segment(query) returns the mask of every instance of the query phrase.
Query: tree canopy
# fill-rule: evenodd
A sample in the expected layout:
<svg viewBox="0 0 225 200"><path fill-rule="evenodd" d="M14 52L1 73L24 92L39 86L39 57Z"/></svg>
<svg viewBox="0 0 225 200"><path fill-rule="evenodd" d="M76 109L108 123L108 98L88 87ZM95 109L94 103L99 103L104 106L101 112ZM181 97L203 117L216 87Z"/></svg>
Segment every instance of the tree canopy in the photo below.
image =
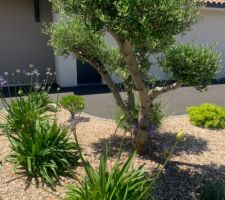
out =
<svg viewBox="0 0 225 200"><path fill-rule="evenodd" d="M220 66L219 59L219 55L211 48L202 45L180 44L176 41L177 34L185 34L199 20L200 9L203 5L202 1L190 0L101 0L51 0L56 11L65 18L60 22L52 25L47 29L50 36L50 45L54 47L56 53L66 56L72 54L82 60L91 64L101 75L111 90L119 107L123 110L127 118L130 123L137 123L138 129L135 140L136 147L140 152L146 150L148 138L148 132L150 124L149 119L153 102L156 97L165 92L178 88L183 84L194 87L199 90L203 90L208 85ZM149 87L148 83L157 78L148 72L152 65L151 60L152 55L158 57L157 63L174 83L164 85L161 87ZM127 100L123 99L112 80L111 73L117 74L123 80L127 94ZM136 103L133 95L137 93L139 105L139 116L134 118L139 120L137 121L132 120L132 115ZM105 36L106 32L110 34L116 42L117 46L112 47L106 43Z"/></svg>

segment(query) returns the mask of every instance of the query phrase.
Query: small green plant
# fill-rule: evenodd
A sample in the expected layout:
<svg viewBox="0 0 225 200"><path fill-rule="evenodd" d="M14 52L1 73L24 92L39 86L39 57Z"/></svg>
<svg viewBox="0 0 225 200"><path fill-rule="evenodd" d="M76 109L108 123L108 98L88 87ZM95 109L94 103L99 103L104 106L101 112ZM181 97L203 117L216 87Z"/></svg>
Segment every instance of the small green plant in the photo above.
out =
<svg viewBox="0 0 225 200"><path fill-rule="evenodd" d="M137 116L138 118L138 106L135 106L135 108L132 112L132 122L128 122L126 119L126 117L124 117L122 121L121 122L121 117L126 115L125 114L121 109L118 108L114 116L114 120L115 120L118 125L119 123L119 127L124 129L128 128L129 129L133 124L133 122L136 123L138 119Z"/></svg>
<svg viewBox="0 0 225 200"><path fill-rule="evenodd" d="M206 103L199 106L195 106L187 108L187 112L190 120L193 125L206 128L210 128L221 129L225 128L225 109L224 107L213 104L210 104Z"/></svg>
<svg viewBox="0 0 225 200"><path fill-rule="evenodd" d="M113 167L111 171L108 170L107 165L108 155L106 150L101 156L100 163L98 171L95 171L89 162L85 160L83 160L84 165L87 176L85 177L84 181L81 185L68 187L69 190L68 195L65 199L68 200L112 200L120 200L124 199L129 200L145 200L149 198L151 193L152 185L151 183L153 182L152 178L147 178L142 168L136 169L131 169L131 165L135 157L136 153L132 153L127 160L122 166L117 162Z"/></svg>
<svg viewBox="0 0 225 200"><path fill-rule="evenodd" d="M50 185L50 186L54 186L56 182L60 180L60 175L68 174L73 176L72 168L78 161L78 146L75 142L71 142L68 137L68 131L60 127L55 123L52 124L38 120L35 124L35 128L30 130L27 129L15 134L10 133L7 135L10 142L12 153L7 160L15 164L15 169L22 167L30 177L35 177L33 178L41 177L43 181Z"/></svg>
<svg viewBox="0 0 225 200"><path fill-rule="evenodd" d="M158 127L160 126L164 117L164 115L161 102L154 102L151 108L150 117L149 116L150 122L153 126Z"/></svg>
<svg viewBox="0 0 225 200"><path fill-rule="evenodd" d="M60 105L65 109L69 111L71 115L72 119L74 119L76 114L80 113L84 108L84 98L80 96L76 95L70 95L62 97L60 101Z"/></svg>
<svg viewBox="0 0 225 200"><path fill-rule="evenodd" d="M213 182L209 183L203 187L201 194L201 200L225 200L225 184L221 182L211 183Z"/></svg>
<svg viewBox="0 0 225 200"><path fill-rule="evenodd" d="M164 117L164 114L161 103L159 102L154 102L151 107L151 113L150 111L149 121L152 126L158 128L161 124ZM139 111L139 105L137 104L132 112L132 123L134 123L133 122L137 124ZM120 118L120 117L124 115L124 112L120 109L118 109L114 117L114 118L117 123L120 122ZM125 120L121 123L120 123L120 127L122 128L129 127L130 127L134 124L130 124L124 119Z"/></svg>

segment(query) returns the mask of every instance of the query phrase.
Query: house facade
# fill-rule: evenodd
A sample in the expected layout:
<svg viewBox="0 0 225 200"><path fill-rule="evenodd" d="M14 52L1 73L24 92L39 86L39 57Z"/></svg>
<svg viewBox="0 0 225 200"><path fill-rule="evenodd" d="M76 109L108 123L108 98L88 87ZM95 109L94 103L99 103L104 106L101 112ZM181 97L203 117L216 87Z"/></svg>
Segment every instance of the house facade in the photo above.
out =
<svg viewBox="0 0 225 200"><path fill-rule="evenodd" d="M23 70L27 70L29 64L33 64L39 70L41 74L45 74L46 68L55 66L55 60L53 52L51 48L47 44L48 38L41 32L43 25L41 22L47 22L52 21L52 15L51 6L47 0L40 0L39 2L35 0L1 0L0 3L0 74L3 74L5 72L14 73L17 68L19 68ZM22 84L28 82L24 76L18 77L18 74L16 80L9 80L9 84ZM40 77L41 80L44 77Z"/></svg>
<svg viewBox="0 0 225 200"><path fill-rule="evenodd" d="M0 3L0 75L5 72L14 73L17 68L24 70L27 70L29 64L33 64L35 68L37 68L41 74L45 74L47 68L51 68L57 72L57 82L60 86L65 87L75 86L85 84L102 84L101 76L90 66L79 61L74 58L70 57L66 59L59 56L54 56L53 50L47 45L48 37L42 33L43 22L57 21L59 20L57 15L53 15L50 3L46 0L21 0L17 1L13 0L1 0ZM207 6L201 10L202 19L198 24L194 25L192 31L185 35L177 38L181 41L202 44L216 45L215 49L222 54L222 70L217 74L216 78L220 79L225 77L225 0L212 0L210 1L206 1ZM28 82L21 75L16 81L12 80L8 83L13 84L22 84ZM163 78L164 74L155 66L151 71ZM45 77L40 77L40 83L44 78Z"/></svg>

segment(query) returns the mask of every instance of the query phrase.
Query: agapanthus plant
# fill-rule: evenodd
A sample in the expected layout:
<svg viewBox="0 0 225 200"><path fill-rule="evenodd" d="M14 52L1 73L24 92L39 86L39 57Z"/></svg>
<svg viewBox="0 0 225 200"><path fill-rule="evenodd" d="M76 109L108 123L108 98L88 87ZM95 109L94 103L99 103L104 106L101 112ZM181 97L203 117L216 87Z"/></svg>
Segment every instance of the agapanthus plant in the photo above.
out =
<svg viewBox="0 0 225 200"><path fill-rule="evenodd" d="M15 169L24 169L29 179L30 177L41 178L46 183L52 186L61 179L60 177L64 172L71 175L73 174L71 168L75 164L77 163L77 149L78 147L75 142L71 142L68 136L68 132L64 129L56 124L56 116L58 102L54 102L50 99L49 94L55 78L56 73L50 68L47 68L45 80L40 81L40 74L37 69L35 69L33 65L29 65L28 71L17 69L13 73L6 72L0 77L1 99L6 111L2 114L4 118L4 122L1 126L3 132L10 142L11 153L9 156L11 162L15 164ZM28 86L22 86L18 80L17 82L17 76L21 75L27 77L29 81ZM12 97L14 93L15 97L8 100L5 96ZM10 83L14 85L11 88L9 85ZM55 115L51 114L53 110ZM12 83L8 81L12 79Z"/></svg>

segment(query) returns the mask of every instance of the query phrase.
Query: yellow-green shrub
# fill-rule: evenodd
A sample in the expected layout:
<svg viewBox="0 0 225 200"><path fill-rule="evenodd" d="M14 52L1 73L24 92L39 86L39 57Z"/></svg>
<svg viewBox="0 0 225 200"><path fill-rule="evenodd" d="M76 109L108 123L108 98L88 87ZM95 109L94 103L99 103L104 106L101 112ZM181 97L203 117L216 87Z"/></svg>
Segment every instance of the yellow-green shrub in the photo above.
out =
<svg viewBox="0 0 225 200"><path fill-rule="evenodd" d="M212 128L221 129L225 128L225 109L224 107L213 104L210 104L206 103L199 106L195 106L187 108L187 112L190 120L193 125L206 128Z"/></svg>

